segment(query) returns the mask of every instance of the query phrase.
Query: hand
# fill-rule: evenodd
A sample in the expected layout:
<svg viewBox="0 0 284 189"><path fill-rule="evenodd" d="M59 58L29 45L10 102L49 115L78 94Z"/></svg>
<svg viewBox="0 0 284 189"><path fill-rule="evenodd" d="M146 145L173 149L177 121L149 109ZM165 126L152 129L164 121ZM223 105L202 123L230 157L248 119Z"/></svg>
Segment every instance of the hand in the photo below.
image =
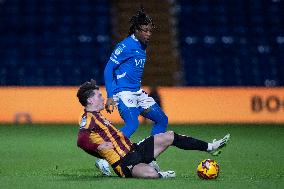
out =
<svg viewBox="0 0 284 189"><path fill-rule="evenodd" d="M106 111L111 114L112 113L114 109L116 104L115 103L113 99L114 98L108 98L106 102L105 107Z"/></svg>
<svg viewBox="0 0 284 189"><path fill-rule="evenodd" d="M101 144L100 144L97 149L100 150L104 150L113 149L114 148L111 142L105 142Z"/></svg>

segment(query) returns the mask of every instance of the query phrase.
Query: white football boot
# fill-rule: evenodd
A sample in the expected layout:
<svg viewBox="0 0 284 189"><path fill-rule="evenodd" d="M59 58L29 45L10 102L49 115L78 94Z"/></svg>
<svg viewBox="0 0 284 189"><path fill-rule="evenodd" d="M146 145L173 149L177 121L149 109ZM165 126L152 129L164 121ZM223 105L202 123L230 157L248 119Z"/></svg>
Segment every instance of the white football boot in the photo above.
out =
<svg viewBox="0 0 284 189"><path fill-rule="evenodd" d="M222 138L223 139L217 140L215 139L211 142L213 143L208 143L208 149L207 151L214 156L216 156L220 154L221 152L221 150L220 149L224 147L228 142L230 139L230 134L227 134L227 135Z"/></svg>
<svg viewBox="0 0 284 189"><path fill-rule="evenodd" d="M176 175L174 171L162 171L158 172L158 173L161 179L162 178L174 178Z"/></svg>
<svg viewBox="0 0 284 189"><path fill-rule="evenodd" d="M100 171L104 176L110 176L111 174L109 163L105 160L103 159L97 159L95 163L95 165Z"/></svg>
<svg viewBox="0 0 284 189"><path fill-rule="evenodd" d="M149 163L150 166L154 168L157 172L161 171L161 170L158 164L154 159L153 161Z"/></svg>

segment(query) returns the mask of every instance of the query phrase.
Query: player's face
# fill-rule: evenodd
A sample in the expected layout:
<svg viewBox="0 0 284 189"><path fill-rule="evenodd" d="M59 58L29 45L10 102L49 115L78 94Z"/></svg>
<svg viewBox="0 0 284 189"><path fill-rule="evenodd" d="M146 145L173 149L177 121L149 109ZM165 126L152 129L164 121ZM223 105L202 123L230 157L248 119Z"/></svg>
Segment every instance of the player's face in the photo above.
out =
<svg viewBox="0 0 284 189"><path fill-rule="evenodd" d="M147 45L149 41L152 34L153 27L152 24L147 24L149 25L142 25L139 30L136 30L135 35L139 41L140 41L144 44Z"/></svg>
<svg viewBox="0 0 284 189"><path fill-rule="evenodd" d="M93 90L94 93L93 96L89 97L88 100L90 104L94 107L96 107L97 110L100 111L104 109L104 100L105 100L100 91L98 90Z"/></svg>

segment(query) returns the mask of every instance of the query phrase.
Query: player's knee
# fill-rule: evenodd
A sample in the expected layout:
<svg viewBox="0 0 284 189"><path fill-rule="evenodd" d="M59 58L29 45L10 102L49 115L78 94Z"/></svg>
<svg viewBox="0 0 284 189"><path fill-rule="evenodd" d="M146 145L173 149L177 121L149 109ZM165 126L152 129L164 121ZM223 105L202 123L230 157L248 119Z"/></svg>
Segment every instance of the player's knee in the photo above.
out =
<svg viewBox="0 0 284 189"><path fill-rule="evenodd" d="M172 131L167 131L166 133L167 137L167 141L168 145L171 145L173 143L174 139L174 132Z"/></svg>
<svg viewBox="0 0 284 189"><path fill-rule="evenodd" d="M157 172L154 168L150 167L148 167L148 168L144 173L144 178L158 178L159 176Z"/></svg>
<svg viewBox="0 0 284 189"><path fill-rule="evenodd" d="M159 175L156 170L152 167L148 165L143 163L144 164L141 164L135 165L133 169L132 170L132 176L138 178L158 178L159 176Z"/></svg>
<svg viewBox="0 0 284 189"><path fill-rule="evenodd" d="M167 132L160 134L162 138L162 144L166 145L164 146L169 146L173 143L174 137L174 132L172 131L167 131Z"/></svg>

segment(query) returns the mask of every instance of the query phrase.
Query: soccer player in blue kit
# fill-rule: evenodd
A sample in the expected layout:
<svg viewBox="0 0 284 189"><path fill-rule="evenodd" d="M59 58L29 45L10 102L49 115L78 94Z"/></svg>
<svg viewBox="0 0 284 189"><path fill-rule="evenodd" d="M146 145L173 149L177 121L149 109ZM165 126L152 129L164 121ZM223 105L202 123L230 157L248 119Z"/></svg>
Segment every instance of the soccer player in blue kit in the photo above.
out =
<svg viewBox="0 0 284 189"><path fill-rule="evenodd" d="M125 136L130 137L137 129L139 125L138 116L141 115L148 119L152 120L154 124L152 128L151 135L165 132L168 124L168 118L153 98L149 96L146 92L141 89L141 80L144 69L144 66L146 62L146 49L154 28L154 24L151 18L141 9L131 18L130 22L131 24L128 37L119 43L118 44L111 55L109 60L105 68L104 74L105 84L107 92L107 97L106 108L107 112L111 113L116 105L121 116L125 123L125 124L121 129Z"/></svg>
<svg viewBox="0 0 284 189"><path fill-rule="evenodd" d="M107 112L112 113L116 105L120 114L125 123L125 124L121 129L124 135L130 138L132 134L136 131L139 125L138 117L141 115L148 119L152 120L154 124L152 128L151 135L153 135L166 132L168 122L168 118L154 99L141 89L141 81L145 63L146 63L146 49L154 28L154 24L151 17L146 14L142 7L130 20L130 24L129 35L115 47L105 68L104 73L105 84L107 93L107 99L105 107ZM110 173L109 169L105 160L100 159L96 161L96 165L104 175L109 175ZM159 170L159 167L154 160L150 165Z"/></svg>

